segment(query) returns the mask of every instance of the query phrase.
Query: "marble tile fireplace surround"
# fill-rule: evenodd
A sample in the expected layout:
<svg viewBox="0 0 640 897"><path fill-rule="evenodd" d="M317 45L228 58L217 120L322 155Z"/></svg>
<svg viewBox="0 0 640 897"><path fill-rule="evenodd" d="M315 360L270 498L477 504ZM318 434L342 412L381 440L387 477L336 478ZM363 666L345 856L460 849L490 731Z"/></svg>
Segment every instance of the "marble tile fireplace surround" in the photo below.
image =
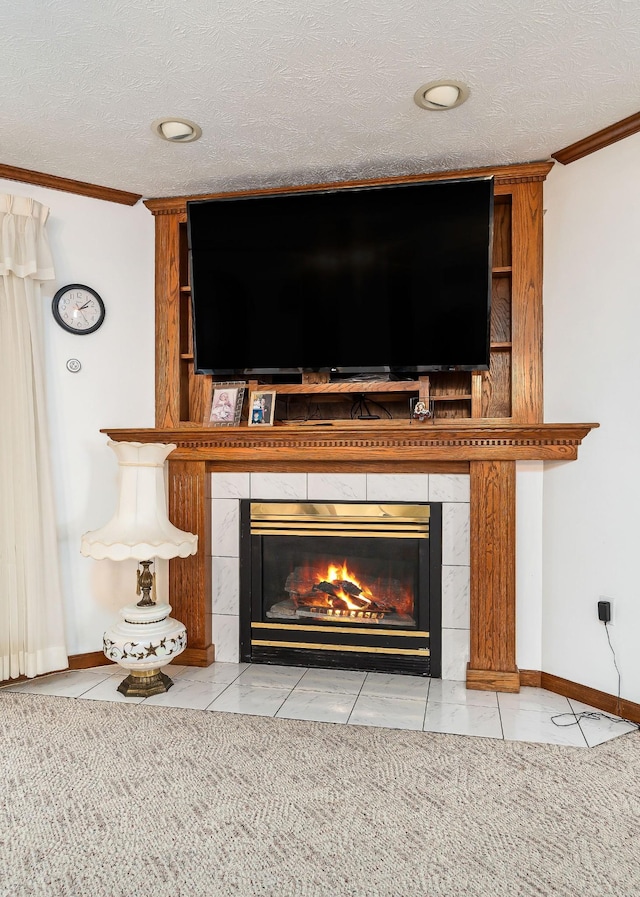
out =
<svg viewBox="0 0 640 897"><path fill-rule="evenodd" d="M210 484L212 604L212 629L216 660L239 662L240 576L240 501L245 498L259 501L382 502L442 503L442 678L464 680L469 654L469 476L464 474L378 474L297 472L293 473L248 472L236 473L213 472Z"/></svg>

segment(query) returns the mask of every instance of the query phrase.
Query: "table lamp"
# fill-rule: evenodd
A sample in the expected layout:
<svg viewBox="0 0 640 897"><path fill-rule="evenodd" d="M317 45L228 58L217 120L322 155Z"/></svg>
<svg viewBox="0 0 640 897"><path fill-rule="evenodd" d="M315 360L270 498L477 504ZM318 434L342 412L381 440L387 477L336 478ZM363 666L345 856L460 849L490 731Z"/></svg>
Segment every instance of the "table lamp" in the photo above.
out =
<svg viewBox="0 0 640 897"><path fill-rule="evenodd" d="M119 467L119 494L116 512L110 521L101 528L84 534L81 541L81 555L96 559L125 560L134 559L138 560L136 595L142 596L138 602L129 604L120 610L121 619L103 634L104 655L130 672L117 688L126 696L149 696L167 691L174 683L161 669L187 648L186 626L170 616L172 608L168 603L156 604L155 573L150 570L154 558L168 559L193 555L197 550L197 535L178 529L168 519L164 472L164 464L168 455L177 447L173 444L108 441L108 445L116 453Z"/></svg>

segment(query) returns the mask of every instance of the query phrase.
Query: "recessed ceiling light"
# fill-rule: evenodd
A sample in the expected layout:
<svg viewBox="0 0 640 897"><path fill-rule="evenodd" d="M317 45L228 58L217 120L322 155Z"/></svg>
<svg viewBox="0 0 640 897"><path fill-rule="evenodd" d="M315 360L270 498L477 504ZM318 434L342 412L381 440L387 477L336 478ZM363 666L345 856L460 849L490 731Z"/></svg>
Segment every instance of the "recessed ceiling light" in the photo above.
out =
<svg viewBox="0 0 640 897"><path fill-rule="evenodd" d="M441 111L451 109L462 104L469 96L469 88L460 82L449 80L440 80L431 82L420 87L414 95L414 101L422 108L433 111Z"/></svg>
<svg viewBox="0 0 640 897"><path fill-rule="evenodd" d="M152 122L151 129L161 138L170 142L179 143L191 142L197 140L202 134L201 128L193 122L186 119L165 117Z"/></svg>

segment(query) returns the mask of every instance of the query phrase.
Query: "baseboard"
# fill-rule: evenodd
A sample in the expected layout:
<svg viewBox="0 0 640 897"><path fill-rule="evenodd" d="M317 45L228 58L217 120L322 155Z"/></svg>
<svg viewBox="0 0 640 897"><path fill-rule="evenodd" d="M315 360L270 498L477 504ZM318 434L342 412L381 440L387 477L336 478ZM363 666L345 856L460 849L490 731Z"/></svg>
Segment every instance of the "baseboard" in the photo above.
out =
<svg viewBox="0 0 640 897"><path fill-rule="evenodd" d="M36 677L29 677L22 675L14 679L7 680L3 680L1 684L18 684L22 682L30 681L30 679L37 678L59 672L63 672L67 670L79 670L86 669L98 666L111 664L112 662L107 660L103 652L90 652L86 653L68 656L68 666L59 670L53 670Z"/></svg>
<svg viewBox="0 0 640 897"><path fill-rule="evenodd" d="M209 667L215 660L215 646L212 644L205 648L193 648L187 647L183 653L176 658L176 665L184 664L183 665L199 667Z"/></svg>
<svg viewBox="0 0 640 897"><path fill-rule="evenodd" d="M596 708L605 712L631 721L640 725L640 705L625 699L546 673L541 672L541 687L545 689Z"/></svg>
<svg viewBox="0 0 640 897"><path fill-rule="evenodd" d="M521 686L536 687L542 687L541 682L543 674L539 671L533 670L520 670L519 673Z"/></svg>
<svg viewBox="0 0 640 897"><path fill-rule="evenodd" d="M206 667L212 664L215 658L215 646L211 645L207 648L186 648L182 654L177 657L175 661L176 665L181 665L201 667ZM103 652L96 651L81 654L71 655L68 659L68 669L75 670L84 669L104 665L112 665L113 661L107 659Z"/></svg>
<svg viewBox="0 0 640 897"><path fill-rule="evenodd" d="M72 655L68 657L68 668L71 670L79 670L104 665L111 665L113 662L107 659L102 651L97 651L82 654Z"/></svg>

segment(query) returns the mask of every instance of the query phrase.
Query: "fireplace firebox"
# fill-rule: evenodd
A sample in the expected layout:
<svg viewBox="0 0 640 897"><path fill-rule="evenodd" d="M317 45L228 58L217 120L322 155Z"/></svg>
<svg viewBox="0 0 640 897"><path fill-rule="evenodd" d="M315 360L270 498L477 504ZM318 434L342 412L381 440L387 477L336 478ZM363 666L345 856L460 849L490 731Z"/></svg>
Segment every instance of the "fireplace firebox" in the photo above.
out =
<svg viewBox="0 0 640 897"><path fill-rule="evenodd" d="M240 655L242 661L398 673L436 677L441 675L441 555L442 507L440 503L313 502L261 501L241 501L240 578Z"/></svg>

